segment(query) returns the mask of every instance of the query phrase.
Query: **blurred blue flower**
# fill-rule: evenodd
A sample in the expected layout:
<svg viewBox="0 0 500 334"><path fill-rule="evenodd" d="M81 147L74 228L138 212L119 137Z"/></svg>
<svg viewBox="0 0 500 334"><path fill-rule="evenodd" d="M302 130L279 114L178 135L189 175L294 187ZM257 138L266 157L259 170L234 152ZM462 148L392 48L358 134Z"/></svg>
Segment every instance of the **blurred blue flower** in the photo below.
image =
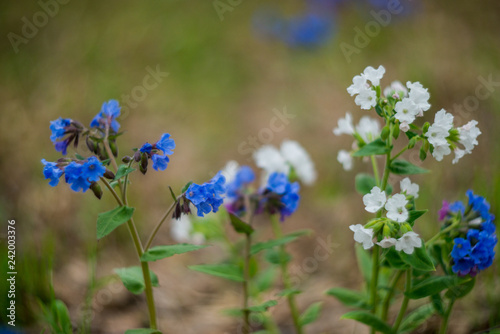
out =
<svg viewBox="0 0 500 334"><path fill-rule="evenodd" d="M113 99L106 102L104 102L99 113L95 116L90 125L92 127L104 129L108 126L115 132L118 132L120 125L115 119L120 115L120 107L118 101Z"/></svg>
<svg viewBox="0 0 500 334"><path fill-rule="evenodd" d="M150 143L146 143L140 148L140 152L145 153L151 153L153 147Z"/></svg>
<svg viewBox="0 0 500 334"><path fill-rule="evenodd" d="M219 171L209 182L199 185L194 183L190 185L186 191L185 196L197 209L197 214L200 218L211 212L217 212L220 206L223 202L223 196L226 190L225 187L225 178Z"/></svg>
<svg viewBox="0 0 500 334"><path fill-rule="evenodd" d="M163 171L167 168L169 160L169 157L166 155L153 154L151 158L153 162L153 169L155 169L157 171Z"/></svg>
<svg viewBox="0 0 500 334"><path fill-rule="evenodd" d="M287 185L289 184L288 178L286 174L282 173L275 172L270 175L266 186L267 189L279 195L283 195L287 189Z"/></svg>
<svg viewBox="0 0 500 334"><path fill-rule="evenodd" d="M50 139L54 143L59 139L63 138L66 134L67 127L71 124L71 119L64 119L60 117L56 120L50 122L50 129L52 132Z"/></svg>
<svg viewBox="0 0 500 334"><path fill-rule="evenodd" d="M281 221L292 214L297 210L300 199L299 193L300 187L298 182L290 183L286 174L275 172L270 175L266 187L266 192L272 192L264 200L266 203L267 209L272 215L277 210L280 214ZM273 200L277 195L279 202Z"/></svg>
<svg viewBox="0 0 500 334"><path fill-rule="evenodd" d="M226 191L228 199L235 199L240 196L242 192L244 187L251 183L255 180L255 175L252 169L248 166L241 166L236 173L234 177L233 181L227 184Z"/></svg>

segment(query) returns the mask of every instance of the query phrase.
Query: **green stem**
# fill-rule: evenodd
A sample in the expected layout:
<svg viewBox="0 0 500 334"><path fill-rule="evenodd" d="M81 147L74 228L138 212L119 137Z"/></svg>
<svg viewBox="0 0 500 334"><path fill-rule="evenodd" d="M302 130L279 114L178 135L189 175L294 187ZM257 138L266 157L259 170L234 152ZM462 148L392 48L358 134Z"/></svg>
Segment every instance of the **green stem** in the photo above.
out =
<svg viewBox="0 0 500 334"><path fill-rule="evenodd" d="M405 295L400 310L393 328L393 330L396 334L397 332L406 312L409 303L409 299L406 294L410 292L411 291L412 275L412 268L410 267L406 272L406 273Z"/></svg>
<svg viewBox="0 0 500 334"><path fill-rule="evenodd" d="M404 271L401 270L397 272L397 273L393 278L393 280L391 284L390 289L384 299L383 306L382 315L382 319L383 321L387 321L388 314L388 310L390 305L391 300L394 294L396 286Z"/></svg>
<svg viewBox="0 0 500 334"><path fill-rule="evenodd" d="M295 329L297 334L302 334L303 332L302 327L300 323L300 316L294 294L289 294L287 297L288 303L290 310ZM288 271L288 264L285 260L286 250L283 244L280 248L280 262L282 277L282 279L285 289L292 289L290 278ZM272 227L276 238L282 238L283 236L281 225L276 215L271 216Z"/></svg>
<svg viewBox="0 0 500 334"><path fill-rule="evenodd" d="M396 159L398 157L407 150L409 149L408 146L405 146L403 149L394 156L393 155L392 160Z"/></svg>
<svg viewBox="0 0 500 334"><path fill-rule="evenodd" d="M145 251L147 251L150 247L157 233L164 222L175 207L175 206L177 202L174 202L165 213L155 227L150 236L145 246Z"/></svg>
<svg viewBox="0 0 500 334"><path fill-rule="evenodd" d="M380 186L380 182L379 173L377 165L376 158L373 154L372 156L370 156L372 164L373 170L374 175L377 187L378 186Z"/></svg>
<svg viewBox="0 0 500 334"><path fill-rule="evenodd" d="M250 260L251 238L251 234L246 234L245 250L244 257L244 270L243 293L243 303L244 321L243 334L250 334L250 324L249 320L250 312L248 309L249 305L249 281L250 277L249 272Z"/></svg>
<svg viewBox="0 0 500 334"><path fill-rule="evenodd" d="M458 220L455 221L450 225L446 228L442 230L433 237L430 239L425 243L426 247L430 246L432 244L439 238L444 234L445 234L454 229L455 229L456 226L460 224L460 220L456 219Z"/></svg>
<svg viewBox="0 0 500 334"><path fill-rule="evenodd" d="M134 244L138 257L141 262L141 266L144 280L145 284L145 291L149 314L150 320L150 329L157 329L156 311L155 307L154 298L152 291L152 285L148 262L142 262L141 258L144 252L139 236L132 217L127 222L128 229ZM101 180L112 194L117 202L120 206L124 206L124 202L120 198L116 192L106 179L101 178Z"/></svg>
<svg viewBox="0 0 500 334"><path fill-rule="evenodd" d="M447 329L448 325L449 318L453 308L455 301L455 299L451 299L449 304L442 321L440 328L439 334L446 334Z"/></svg>

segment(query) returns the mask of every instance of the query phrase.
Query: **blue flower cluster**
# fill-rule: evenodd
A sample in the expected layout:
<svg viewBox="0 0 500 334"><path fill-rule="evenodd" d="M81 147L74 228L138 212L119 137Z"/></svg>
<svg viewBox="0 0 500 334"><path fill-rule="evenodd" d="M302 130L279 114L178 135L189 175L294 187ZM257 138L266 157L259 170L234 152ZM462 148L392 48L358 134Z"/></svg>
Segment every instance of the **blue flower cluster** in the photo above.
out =
<svg viewBox="0 0 500 334"><path fill-rule="evenodd" d="M64 174L66 183L71 184L71 189L77 192L81 190L84 192L89 189L92 183L99 181L100 177L102 177L106 171L106 169L96 157L93 156L85 160L65 162L58 163L54 162L48 162L44 159L41 160L44 165L43 173L46 179L50 179L49 185L56 186L59 182L60 177Z"/></svg>
<svg viewBox="0 0 500 334"><path fill-rule="evenodd" d="M227 190L226 192L228 199L233 200L237 199L241 194L242 190L249 184L255 180L255 175L252 169L248 166L241 166L237 172L233 180L229 183L228 183L226 188Z"/></svg>
<svg viewBox="0 0 500 334"><path fill-rule="evenodd" d="M70 119L64 119L60 117L56 120L50 122L50 129L52 133L50 137L51 141L55 144L55 149L65 155L67 154L67 148L73 140L78 140L77 137L80 131L75 125L77 125ZM63 139L66 135L70 135L64 139Z"/></svg>
<svg viewBox="0 0 500 334"><path fill-rule="evenodd" d="M104 129L109 126L114 132L118 132L120 125L115 119L120 115L120 107L118 101L113 99L106 102L104 102L99 113L95 116L90 125L90 127Z"/></svg>
<svg viewBox="0 0 500 334"><path fill-rule="evenodd" d="M168 156L174 154L173 150L176 146L174 140L170 138L170 134L166 133L154 144L146 143L138 150L135 156L135 161L143 161L141 164L141 171L145 173L147 169L147 161L150 157L153 163L153 168L157 171L162 171L166 169L170 160ZM159 154L161 150L162 154Z"/></svg>
<svg viewBox="0 0 500 334"><path fill-rule="evenodd" d="M275 172L270 175L266 187L266 191L269 191L279 196L280 204L278 209L280 213L282 221L287 217L294 213L297 209L299 204L300 198L299 194L300 186L298 182L290 183L286 174L282 173Z"/></svg>
<svg viewBox="0 0 500 334"><path fill-rule="evenodd" d="M220 171L210 181L201 185L195 184L194 183L189 186L185 193L185 197L197 208L197 214L200 218L211 212L217 212L220 206L223 202L223 196L226 191L225 182L227 181Z"/></svg>
<svg viewBox="0 0 500 334"><path fill-rule="evenodd" d="M465 238L454 238L454 246L451 255L454 264L452 268L453 272L461 276L469 275L473 277L480 271L485 269L491 266L495 255L494 248L497 242L496 229L494 222L495 217L490 212L490 205L484 197L475 194L470 190L466 192L469 199L468 204L471 209L470 215L471 217L468 221L469 225L477 226L480 228L470 228L467 233Z"/></svg>

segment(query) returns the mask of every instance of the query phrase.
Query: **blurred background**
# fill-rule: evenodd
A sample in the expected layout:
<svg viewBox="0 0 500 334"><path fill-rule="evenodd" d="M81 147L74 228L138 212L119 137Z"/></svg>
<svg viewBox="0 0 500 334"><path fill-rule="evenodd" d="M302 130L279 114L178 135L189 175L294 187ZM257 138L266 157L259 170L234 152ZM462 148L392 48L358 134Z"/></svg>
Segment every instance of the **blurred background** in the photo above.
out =
<svg viewBox="0 0 500 334"><path fill-rule="evenodd" d="M297 140L309 151L318 171L318 181L312 187L304 187L300 210L283 225L285 232L307 227L316 233L289 246L299 268L323 239L335 244L334 254L301 276L302 293L297 299L302 311L312 302L324 300L324 309L318 322L308 327L308 333L365 333L367 329L339 317L347 310L323 292L334 286L358 288L362 282L355 258L350 224L363 222L370 215L363 210L361 196L354 191L355 173L370 170L368 165L356 160L354 170L346 173L336 159L339 149L349 149L353 139L332 135L338 119L351 110L356 123L366 112L359 109L346 91L353 78L369 65L386 67L383 87L394 80L420 82L430 91L432 108L424 118L430 121L441 107L454 114L456 126L476 119L482 132L477 149L454 166L449 157L438 163L431 157L420 165L431 170L431 174L411 178L420 185L419 207L430 209L415 229L426 239L438 231L437 213L443 200L464 200L467 188L488 198L498 218L500 203L500 132L500 2L493 0L475 2L462 0L424 1L385 0L331 1L228 1L54 1L5 1L1 3L0 96L0 170L1 264L6 267L6 219L16 219L17 236L17 325L27 333L39 333L44 325L38 301L50 300L52 279L56 297L67 303L71 317L77 325L83 308L91 304L92 333L123 333L125 329L146 325L147 313L143 297L129 294L113 276L113 268L136 264L125 228L98 242L94 239L96 215L115 206L110 195L96 201L90 192L75 194L64 184L52 189L43 178L41 158L53 161L59 157L50 140L49 121L59 117L76 119L88 125L104 101L117 98L123 107L120 123L127 134L118 139L122 155L168 131L178 144L167 171L132 175L131 204L138 208L135 219L144 238L170 202L168 185L179 190L187 181L204 182L230 160L252 165L252 150L267 143L279 146L283 139ZM215 262L224 256L216 246L203 251L174 257L151 264L162 286L155 290L161 326L171 333L235 333L236 320L223 314L222 309L239 305L239 286L186 269L188 265ZM457 304L450 323L452 333L472 333L500 323L499 267L497 263L479 276L475 292ZM281 302L273 312L284 333L290 332L287 303ZM157 243L173 243L168 226L164 226ZM284 126L277 131L268 131L275 116L281 114ZM435 333L435 317L419 333ZM6 308L6 292L0 291L1 310ZM261 222L264 237L268 232L267 222ZM405 157L416 164L416 157Z"/></svg>

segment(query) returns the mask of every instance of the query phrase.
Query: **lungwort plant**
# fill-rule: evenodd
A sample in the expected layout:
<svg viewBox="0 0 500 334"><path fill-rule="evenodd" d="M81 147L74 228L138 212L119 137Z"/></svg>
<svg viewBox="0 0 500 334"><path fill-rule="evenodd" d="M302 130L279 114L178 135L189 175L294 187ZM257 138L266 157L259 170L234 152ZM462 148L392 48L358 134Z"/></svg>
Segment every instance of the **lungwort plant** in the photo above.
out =
<svg viewBox="0 0 500 334"><path fill-rule="evenodd" d="M405 86L396 81L382 91L380 82L385 72L384 66L377 69L368 66L361 75L354 76L352 84L347 90L360 108L369 112L371 116L363 116L356 126L353 122L353 116L349 113L338 121L338 125L333 131L335 135L347 134L354 137L353 150L340 150L337 158L346 170L352 169L354 157L370 162L373 170L372 174L360 173L355 178L355 187L363 196L363 202L366 211L375 216L365 224L354 224L349 227L354 233L354 240L360 244L357 248L358 259L366 281L366 290L359 292L337 287L326 292L348 306L358 310L344 314L343 318L356 320L371 327L371 333L404 333L412 331L434 314L438 314L443 318L441 333L446 332L448 318L455 301L470 292L474 284L473 275L491 265L494 254L493 248L496 243L496 238L492 215L488 212L489 206L483 198L469 193L469 204L466 208L462 203L445 204L440 214L445 223L442 230L435 236L426 242L415 231L419 220L428 210L417 208L420 186L412 182L408 176L427 173L419 161L411 162L402 158L406 151L419 150L419 158L423 162L430 153L437 161L454 152L453 163L457 163L464 155L471 153L481 133L474 120L460 127L454 127L453 115L442 109L435 113L433 123L418 124L417 120L430 110L428 91L418 82L407 82ZM403 295L398 314L393 318L389 312L389 308L400 291ZM427 297L429 302L407 313L410 301ZM389 183L390 176L403 177L399 184L399 193ZM399 283L404 277L404 291L399 290ZM383 160L384 168L379 172L380 160Z"/></svg>

